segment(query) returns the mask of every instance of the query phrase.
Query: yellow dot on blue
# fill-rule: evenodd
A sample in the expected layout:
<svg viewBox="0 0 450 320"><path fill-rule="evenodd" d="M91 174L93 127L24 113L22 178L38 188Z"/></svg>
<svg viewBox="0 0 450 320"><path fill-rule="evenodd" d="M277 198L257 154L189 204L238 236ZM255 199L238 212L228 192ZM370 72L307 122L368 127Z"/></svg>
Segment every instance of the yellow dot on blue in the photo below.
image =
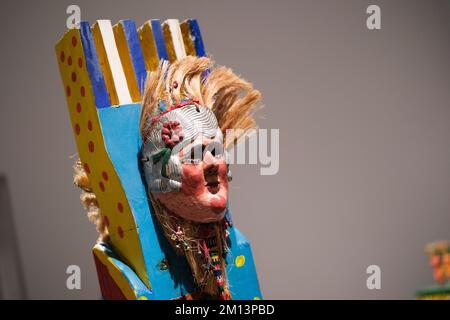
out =
<svg viewBox="0 0 450 320"><path fill-rule="evenodd" d="M235 263L237 267L242 267L245 263L245 256L243 255L239 255L241 256L237 256L235 260Z"/></svg>

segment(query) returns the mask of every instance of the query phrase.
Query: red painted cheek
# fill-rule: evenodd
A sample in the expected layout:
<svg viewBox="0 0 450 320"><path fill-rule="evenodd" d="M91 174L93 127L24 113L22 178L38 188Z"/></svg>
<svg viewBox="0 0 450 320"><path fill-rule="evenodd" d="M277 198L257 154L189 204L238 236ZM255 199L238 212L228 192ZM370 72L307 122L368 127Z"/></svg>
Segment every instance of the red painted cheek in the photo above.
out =
<svg viewBox="0 0 450 320"><path fill-rule="evenodd" d="M200 165L182 165L182 180L181 182L182 186L181 190L184 194L189 195L200 195L204 191L205 185L204 177L203 172Z"/></svg>
<svg viewBox="0 0 450 320"><path fill-rule="evenodd" d="M212 210L216 213L220 213L224 211L226 208L226 200L224 197L220 196L214 196L210 201L210 205Z"/></svg>
<svg viewBox="0 0 450 320"><path fill-rule="evenodd" d="M224 163L220 163L219 166L219 174L226 174L227 170L227 166L226 163L222 162Z"/></svg>

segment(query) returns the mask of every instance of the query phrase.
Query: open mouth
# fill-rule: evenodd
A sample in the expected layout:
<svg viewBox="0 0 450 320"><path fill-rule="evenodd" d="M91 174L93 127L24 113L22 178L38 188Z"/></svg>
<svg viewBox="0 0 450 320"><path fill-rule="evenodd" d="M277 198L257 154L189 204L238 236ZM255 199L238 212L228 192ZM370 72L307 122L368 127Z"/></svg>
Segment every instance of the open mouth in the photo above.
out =
<svg viewBox="0 0 450 320"><path fill-rule="evenodd" d="M213 180L207 181L206 186L209 192L213 194L217 193L219 191L220 187L220 183L217 179L217 177Z"/></svg>
<svg viewBox="0 0 450 320"><path fill-rule="evenodd" d="M215 182L210 182L206 183L206 186L209 188L214 188L219 186L220 182L218 181L213 181Z"/></svg>
<svg viewBox="0 0 450 320"><path fill-rule="evenodd" d="M209 170L205 170L204 177L206 183L205 185L210 193L214 194L218 192L220 188L220 182L218 178L218 172L217 168L211 168L207 169Z"/></svg>

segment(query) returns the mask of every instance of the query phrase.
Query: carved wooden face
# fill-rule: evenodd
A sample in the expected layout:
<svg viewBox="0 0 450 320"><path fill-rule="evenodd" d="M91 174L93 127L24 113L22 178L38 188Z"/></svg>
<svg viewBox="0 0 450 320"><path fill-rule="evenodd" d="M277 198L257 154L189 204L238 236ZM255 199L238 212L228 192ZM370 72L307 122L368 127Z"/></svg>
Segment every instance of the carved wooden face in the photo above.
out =
<svg viewBox="0 0 450 320"><path fill-rule="evenodd" d="M150 192L163 206L174 214L184 219L204 223L218 221L224 217L227 206L229 173L226 161L226 153L223 146L223 137L213 113L209 109L202 107L196 111L190 107L169 112L157 123L144 151L149 160L144 167Z"/></svg>
<svg viewBox="0 0 450 320"><path fill-rule="evenodd" d="M179 156L182 160L181 187L180 191L164 192L155 193L156 198L168 209L177 215L187 220L205 223L221 220L224 216L226 210L228 198L228 178L227 174L228 170L224 155L221 146L214 140L198 136L195 140L187 145L179 152Z"/></svg>

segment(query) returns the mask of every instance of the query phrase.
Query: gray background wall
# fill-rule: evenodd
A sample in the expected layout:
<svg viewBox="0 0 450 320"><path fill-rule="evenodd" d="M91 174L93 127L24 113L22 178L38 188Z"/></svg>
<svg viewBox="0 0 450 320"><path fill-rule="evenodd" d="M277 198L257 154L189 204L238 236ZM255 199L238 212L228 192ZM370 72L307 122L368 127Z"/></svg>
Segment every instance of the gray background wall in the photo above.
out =
<svg viewBox="0 0 450 320"><path fill-rule="evenodd" d="M450 89L450 2L446 1L125 1L74 1L81 7L83 20L133 18L139 25L149 18L198 18L207 48L218 63L232 67L263 92L265 108L260 120L261 128L280 128L280 172L274 176L259 176L259 166L234 166L231 199L235 223L251 240L262 289L266 298L388 298L412 298L417 288L434 283L422 248L428 241L450 238ZM99 290L90 250L97 236L94 228L87 220L78 199L79 192L71 183L71 167L76 150L54 54L54 44L65 31L66 9L70 1L3 1L0 20L1 60L0 171L8 176L29 298L98 298ZM82 291L70 291L65 288L66 266L78 264L82 271ZM369 4L379 4L382 11L382 30L367 31L365 10ZM366 266L378 264L382 271L381 290L366 289Z"/></svg>

